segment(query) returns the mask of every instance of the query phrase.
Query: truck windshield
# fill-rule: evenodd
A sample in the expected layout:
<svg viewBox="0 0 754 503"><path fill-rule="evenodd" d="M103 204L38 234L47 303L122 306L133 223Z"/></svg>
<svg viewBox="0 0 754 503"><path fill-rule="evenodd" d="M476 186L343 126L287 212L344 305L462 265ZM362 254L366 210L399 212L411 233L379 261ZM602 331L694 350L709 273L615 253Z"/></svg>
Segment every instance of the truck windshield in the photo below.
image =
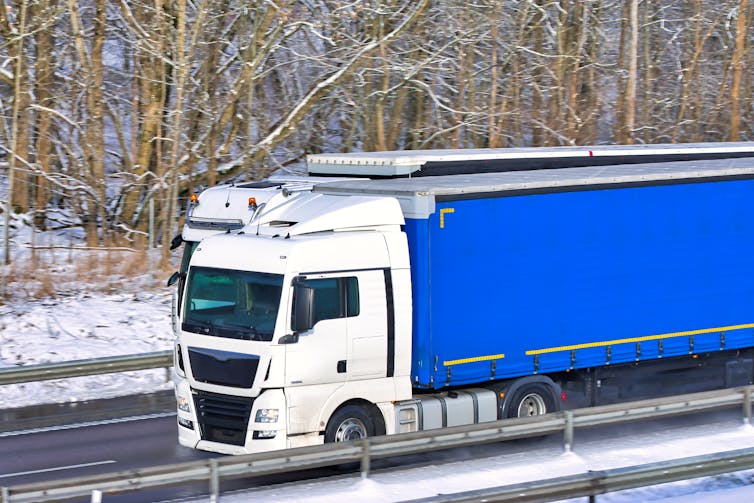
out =
<svg viewBox="0 0 754 503"><path fill-rule="evenodd" d="M201 267L191 267L189 271L182 328L186 331L214 336L251 340L271 341L282 292L283 275Z"/></svg>

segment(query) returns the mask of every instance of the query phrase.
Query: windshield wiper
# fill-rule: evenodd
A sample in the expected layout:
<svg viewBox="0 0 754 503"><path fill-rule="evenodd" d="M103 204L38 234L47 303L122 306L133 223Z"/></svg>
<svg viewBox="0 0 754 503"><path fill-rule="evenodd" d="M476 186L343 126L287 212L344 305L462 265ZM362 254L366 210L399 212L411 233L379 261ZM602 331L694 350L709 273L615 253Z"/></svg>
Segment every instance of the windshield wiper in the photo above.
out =
<svg viewBox="0 0 754 503"><path fill-rule="evenodd" d="M200 320L192 320L189 322L183 322L183 329L196 333L208 335L215 335L216 327L212 324L208 322Z"/></svg>
<svg viewBox="0 0 754 503"><path fill-rule="evenodd" d="M257 340L259 333L257 329L253 326L242 325L227 323L225 325L233 327L233 332L240 336L246 340Z"/></svg>

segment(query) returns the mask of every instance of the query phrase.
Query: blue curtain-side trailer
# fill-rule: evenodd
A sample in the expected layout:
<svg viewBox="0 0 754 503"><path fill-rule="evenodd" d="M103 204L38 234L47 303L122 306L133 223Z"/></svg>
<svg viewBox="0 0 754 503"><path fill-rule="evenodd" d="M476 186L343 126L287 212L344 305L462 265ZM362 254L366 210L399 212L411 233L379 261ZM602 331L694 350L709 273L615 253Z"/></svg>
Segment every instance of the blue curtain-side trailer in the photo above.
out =
<svg viewBox="0 0 754 503"><path fill-rule="evenodd" d="M571 394L574 405L583 405L750 383L753 371L751 351L754 341L754 182L749 176L720 176L479 192L460 191L435 194L435 210L425 218L407 218L405 229L410 247L414 305L412 379L415 388L430 390L535 375L548 375Z"/></svg>

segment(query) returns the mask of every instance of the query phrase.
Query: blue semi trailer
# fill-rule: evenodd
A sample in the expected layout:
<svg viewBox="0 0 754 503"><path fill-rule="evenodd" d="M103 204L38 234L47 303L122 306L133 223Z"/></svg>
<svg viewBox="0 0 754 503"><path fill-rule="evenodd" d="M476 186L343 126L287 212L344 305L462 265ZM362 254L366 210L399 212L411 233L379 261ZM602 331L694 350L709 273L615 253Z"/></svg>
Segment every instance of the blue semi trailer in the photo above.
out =
<svg viewBox="0 0 754 503"><path fill-rule="evenodd" d="M754 159L745 158L372 180L349 180L322 185L259 214L239 233L206 238L191 256L176 348L176 389L179 406L179 437L182 445L228 453L252 452L547 413L558 409L753 383L754 374L754 226Z"/></svg>

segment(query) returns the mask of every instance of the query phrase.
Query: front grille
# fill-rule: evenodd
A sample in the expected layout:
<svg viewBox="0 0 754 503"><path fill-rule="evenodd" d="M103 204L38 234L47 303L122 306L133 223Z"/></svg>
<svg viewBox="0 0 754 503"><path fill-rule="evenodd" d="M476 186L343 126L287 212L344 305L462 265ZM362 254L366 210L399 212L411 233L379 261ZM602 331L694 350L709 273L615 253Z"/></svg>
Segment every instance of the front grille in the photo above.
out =
<svg viewBox="0 0 754 503"><path fill-rule="evenodd" d="M189 361L193 377L198 381L212 384L245 388L252 388L260 359L259 355L232 352L214 349L188 347Z"/></svg>
<svg viewBox="0 0 754 503"><path fill-rule="evenodd" d="M252 398L238 397L193 390L193 395L201 437L203 440L236 445L244 445L248 423L254 399Z"/></svg>

